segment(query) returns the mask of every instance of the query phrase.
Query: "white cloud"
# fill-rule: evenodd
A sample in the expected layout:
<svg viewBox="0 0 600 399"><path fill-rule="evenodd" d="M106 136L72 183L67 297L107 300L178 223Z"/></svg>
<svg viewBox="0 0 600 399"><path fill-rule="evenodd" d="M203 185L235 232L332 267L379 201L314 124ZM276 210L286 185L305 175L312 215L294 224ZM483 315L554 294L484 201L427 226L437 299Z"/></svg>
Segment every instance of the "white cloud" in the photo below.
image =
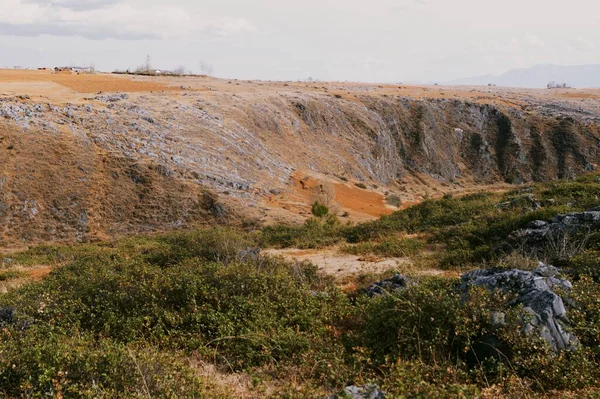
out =
<svg viewBox="0 0 600 399"><path fill-rule="evenodd" d="M394 1L390 8L390 11L393 12L405 11L414 8L418 6L423 6L427 4L426 0L396 0L398 1Z"/></svg>
<svg viewBox="0 0 600 399"><path fill-rule="evenodd" d="M524 42L528 45L532 47L545 47L545 42L540 39L536 36L533 35L529 33L528 32L525 36Z"/></svg>
<svg viewBox="0 0 600 399"><path fill-rule="evenodd" d="M256 32L257 28L249 21L243 18L225 18L209 23L201 30L204 32L213 35L226 37L239 35L239 34Z"/></svg>
<svg viewBox="0 0 600 399"><path fill-rule="evenodd" d="M187 11L182 6L164 5L137 7L118 0L90 0L77 8L75 0L51 0L44 2L40 0L3 0L9 2L0 14L0 34L6 35L25 36L53 35L62 36L81 36L92 39L112 38L133 40L138 39L187 38L203 34L222 36L233 36L238 34L256 32L256 27L245 18L225 18L207 19Z"/></svg>
<svg viewBox="0 0 600 399"><path fill-rule="evenodd" d="M109 70L134 66L150 52L155 63L166 68L180 64L195 66L199 60L188 60L197 53L214 65L219 76L270 79L295 79L312 75L321 79L389 81L442 81L468 75L499 74L509 69L540 64L596 64L600 58L599 2L588 0L571 0L568 8L559 0L505 0L501 7L490 9L489 2L478 0L307 0L299 1L279 0L0 0L0 58L4 63L20 65L85 63L93 59L98 68ZM130 39L155 39L150 48ZM41 56L37 50L40 46L49 49ZM100 39L90 45L89 38ZM47 34L63 36L59 40Z"/></svg>
<svg viewBox="0 0 600 399"><path fill-rule="evenodd" d="M26 0L23 2L33 4L38 4L48 6L48 5L58 7L71 9L78 10L84 10L99 9L104 8L111 5L123 2L123 0Z"/></svg>
<svg viewBox="0 0 600 399"><path fill-rule="evenodd" d="M595 48L595 44L590 41L586 39L579 36L571 40L569 44L569 48L573 50L582 51L591 50Z"/></svg>

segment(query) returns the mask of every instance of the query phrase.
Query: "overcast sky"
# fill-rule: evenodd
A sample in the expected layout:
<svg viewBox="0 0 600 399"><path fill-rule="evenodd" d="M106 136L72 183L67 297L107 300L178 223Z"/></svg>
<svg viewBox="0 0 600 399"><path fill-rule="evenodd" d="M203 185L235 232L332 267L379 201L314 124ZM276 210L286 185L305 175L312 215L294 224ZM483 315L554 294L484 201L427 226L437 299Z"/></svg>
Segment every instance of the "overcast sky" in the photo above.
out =
<svg viewBox="0 0 600 399"><path fill-rule="evenodd" d="M290 0L0 0L0 66L21 66L92 65L101 70L134 68L145 62L146 55L150 55L153 67L169 69L182 65L197 72L202 62L214 65L214 75L222 77L279 80L317 79L389 82L408 81L441 81L486 73L499 74L508 69L546 63L570 65L600 63L600 1L589 0Z"/></svg>

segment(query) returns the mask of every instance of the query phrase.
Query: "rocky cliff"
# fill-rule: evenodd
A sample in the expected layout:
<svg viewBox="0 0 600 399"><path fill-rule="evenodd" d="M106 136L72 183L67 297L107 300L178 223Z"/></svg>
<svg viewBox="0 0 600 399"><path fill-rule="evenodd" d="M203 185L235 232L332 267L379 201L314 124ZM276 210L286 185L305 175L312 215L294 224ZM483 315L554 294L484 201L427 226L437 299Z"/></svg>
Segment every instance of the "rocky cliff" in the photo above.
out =
<svg viewBox="0 0 600 399"><path fill-rule="evenodd" d="M85 240L135 232L187 227L203 223L238 222L246 218L262 221L300 220L310 199L296 183L311 177L347 189L346 196L361 195L356 183L382 196L393 193L406 201L417 200L429 189L441 193L484 184L517 183L572 177L595 168L600 158L600 96L547 98L532 92L478 92L404 88L400 87L332 84L320 87L286 83L229 82L205 79L185 81L191 84L158 92L141 92L117 95L72 93L65 98L37 95L0 95L0 239L2 244L63 240Z"/></svg>

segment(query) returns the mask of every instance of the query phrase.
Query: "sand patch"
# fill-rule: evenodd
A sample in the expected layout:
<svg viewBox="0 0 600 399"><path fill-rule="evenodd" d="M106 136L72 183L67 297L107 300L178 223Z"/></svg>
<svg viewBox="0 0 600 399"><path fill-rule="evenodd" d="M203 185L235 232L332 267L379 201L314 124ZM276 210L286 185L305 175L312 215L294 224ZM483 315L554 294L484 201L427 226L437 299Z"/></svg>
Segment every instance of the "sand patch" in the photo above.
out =
<svg viewBox="0 0 600 399"><path fill-rule="evenodd" d="M309 207L315 201L321 199L321 192L325 192L324 196L331 202L332 207L339 212L348 212L351 216L351 220L368 220L393 213L397 209L386 206L384 195L378 192L367 189L362 189L349 183L341 183L330 179L313 177L302 172L296 171L290 177L293 184L293 198Z"/></svg>
<svg viewBox="0 0 600 399"><path fill-rule="evenodd" d="M410 258L398 258L378 259L339 253L336 249L310 250L306 251L295 249L270 249L263 251L264 254L274 256L280 256L288 260L301 262L307 261L317 266L321 272L335 277L340 278L362 273L380 273L411 263Z"/></svg>

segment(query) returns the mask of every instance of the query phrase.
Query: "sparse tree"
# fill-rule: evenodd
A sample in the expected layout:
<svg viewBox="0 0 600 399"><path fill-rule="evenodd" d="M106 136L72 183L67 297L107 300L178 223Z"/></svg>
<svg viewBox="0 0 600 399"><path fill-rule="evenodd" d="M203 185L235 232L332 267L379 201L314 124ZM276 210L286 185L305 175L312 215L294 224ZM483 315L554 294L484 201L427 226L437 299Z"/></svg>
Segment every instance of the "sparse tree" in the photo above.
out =
<svg viewBox="0 0 600 399"><path fill-rule="evenodd" d="M327 207L335 215L338 211L339 206L335 200L335 196L336 192L333 186L329 184L325 184L321 183L313 188L311 195L313 202L321 204Z"/></svg>
<svg viewBox="0 0 600 399"><path fill-rule="evenodd" d="M210 64L207 63L203 61L202 60L199 64L199 70L202 75L212 75L214 72L214 67Z"/></svg>
<svg viewBox="0 0 600 399"><path fill-rule="evenodd" d="M145 71L149 74L152 68L151 65L151 60L150 55L147 55L146 60L145 67Z"/></svg>
<svg viewBox="0 0 600 399"><path fill-rule="evenodd" d="M185 66L181 65L173 70L173 74L176 75L182 76L187 74L187 70L186 70Z"/></svg>

